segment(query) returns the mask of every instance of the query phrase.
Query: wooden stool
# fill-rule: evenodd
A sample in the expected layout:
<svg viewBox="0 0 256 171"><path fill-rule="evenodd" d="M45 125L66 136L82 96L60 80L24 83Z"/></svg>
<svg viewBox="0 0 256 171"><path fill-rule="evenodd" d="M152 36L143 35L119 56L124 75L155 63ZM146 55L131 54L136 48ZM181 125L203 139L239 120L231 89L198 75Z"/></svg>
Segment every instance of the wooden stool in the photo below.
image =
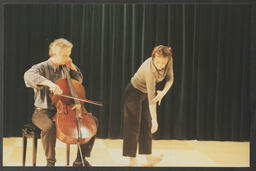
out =
<svg viewBox="0 0 256 171"><path fill-rule="evenodd" d="M30 124L25 124L22 130L22 138L23 142L22 153L23 151L22 160L22 165L25 166L26 158L27 140L27 138L33 138L32 149L32 165L35 166L36 166L37 147L37 140L40 136L41 130L32 123L28 123ZM70 144L67 144L66 155L67 153L67 159L66 157L67 163L67 167L69 164L70 148Z"/></svg>

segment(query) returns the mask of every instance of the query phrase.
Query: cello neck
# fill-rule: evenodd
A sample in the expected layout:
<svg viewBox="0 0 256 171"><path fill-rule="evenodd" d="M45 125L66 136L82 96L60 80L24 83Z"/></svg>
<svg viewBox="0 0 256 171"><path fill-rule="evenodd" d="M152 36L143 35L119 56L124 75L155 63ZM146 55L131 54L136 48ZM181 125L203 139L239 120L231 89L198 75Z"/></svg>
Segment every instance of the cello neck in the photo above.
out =
<svg viewBox="0 0 256 171"><path fill-rule="evenodd" d="M67 79L68 84L70 89L70 94L71 92L72 97L78 98L78 96L76 92L72 82L71 79L71 78L66 66L64 64L62 67L65 75ZM74 99L75 104L80 104L79 100Z"/></svg>

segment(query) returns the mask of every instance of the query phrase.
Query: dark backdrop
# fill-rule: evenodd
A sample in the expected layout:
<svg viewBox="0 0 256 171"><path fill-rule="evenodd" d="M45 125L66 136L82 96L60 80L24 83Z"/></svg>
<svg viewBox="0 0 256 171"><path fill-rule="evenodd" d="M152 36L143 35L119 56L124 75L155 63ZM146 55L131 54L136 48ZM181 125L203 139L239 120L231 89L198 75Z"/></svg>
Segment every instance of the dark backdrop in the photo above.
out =
<svg viewBox="0 0 256 171"><path fill-rule="evenodd" d="M253 3L251 10L252 14L251 15L251 23L252 33L250 37L251 41L250 50L250 68L249 72L250 78L250 112L251 116L250 120L251 125L250 136L250 166L252 167L256 167L256 122L256 81L255 77L256 69L256 31L256 2Z"/></svg>
<svg viewBox="0 0 256 171"><path fill-rule="evenodd" d="M86 104L86 108L96 116L100 122L97 137L108 138L122 138L122 119L121 104L124 88L143 61L150 56L153 47L159 44L169 45L173 47L174 73L174 84L170 91L166 94L158 111L159 130L153 137L157 139L188 139L211 140L249 140L249 121L251 112L250 83L250 55L251 36L256 29L255 24L252 26L252 5L248 3L237 4L233 3L219 3L203 4L197 3L143 4L91 4L8 4L4 6L4 136L21 136L21 129L24 123L30 122L33 109L33 90L25 87L23 77L24 72L34 64L48 59L48 44L57 38L64 37L71 41L74 45L72 56L74 63L78 65L84 75L84 84L88 99L99 100L105 104L102 108ZM156 87L163 88L164 81Z"/></svg>

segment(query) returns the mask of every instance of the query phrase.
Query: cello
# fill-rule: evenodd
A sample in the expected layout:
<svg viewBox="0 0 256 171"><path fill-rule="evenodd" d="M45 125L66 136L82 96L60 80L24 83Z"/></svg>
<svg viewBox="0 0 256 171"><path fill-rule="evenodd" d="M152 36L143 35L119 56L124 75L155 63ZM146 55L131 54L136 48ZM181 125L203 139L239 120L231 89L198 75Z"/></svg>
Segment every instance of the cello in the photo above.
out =
<svg viewBox="0 0 256 171"><path fill-rule="evenodd" d="M102 103L86 99L84 87L77 81L71 78L68 71L66 66L64 64L62 67L66 78L57 80L55 83L57 85L62 89L62 95L56 95L50 94L50 97L53 104L56 107L57 111L53 118L56 128L56 137L61 141L67 144L77 144L81 157L83 165L84 167L84 159L83 159L80 145L88 142L92 137L96 135L97 131L97 127L95 122L91 113L86 110L83 104L85 102L97 105L102 106ZM73 111L74 105L80 105Z"/></svg>

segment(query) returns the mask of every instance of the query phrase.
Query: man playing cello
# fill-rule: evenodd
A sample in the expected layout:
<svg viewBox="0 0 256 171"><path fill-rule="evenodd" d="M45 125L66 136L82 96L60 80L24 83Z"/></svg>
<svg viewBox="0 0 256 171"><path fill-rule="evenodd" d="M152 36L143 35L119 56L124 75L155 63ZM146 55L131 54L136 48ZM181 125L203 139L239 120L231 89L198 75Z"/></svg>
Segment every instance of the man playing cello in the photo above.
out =
<svg viewBox="0 0 256 171"><path fill-rule="evenodd" d="M60 38L53 41L49 46L49 54L50 58L47 60L38 64L32 66L29 70L25 72L24 77L25 82L26 86L34 89L34 97L35 101L34 103L35 109L32 117L32 121L37 127L41 129L41 139L43 147L47 161L47 166L54 166L56 161L55 155L56 135L56 130L55 125L52 119L56 112L56 108L51 102L49 95L51 91L56 95L62 94L61 88L57 85L55 83L56 80L63 78L64 73L60 68L61 65L66 65L69 71L71 78L76 80L82 83L83 79L83 75L82 74L76 65L74 65L70 56L73 44L64 38ZM84 161L85 166L91 166L89 162L84 157L89 157L95 140L95 135L89 142L85 144L81 144L81 149ZM83 166L81 156L78 149L76 160L73 162L73 166ZM93 117L97 125L98 125L98 121L96 117ZM75 105L73 109L81 106Z"/></svg>

